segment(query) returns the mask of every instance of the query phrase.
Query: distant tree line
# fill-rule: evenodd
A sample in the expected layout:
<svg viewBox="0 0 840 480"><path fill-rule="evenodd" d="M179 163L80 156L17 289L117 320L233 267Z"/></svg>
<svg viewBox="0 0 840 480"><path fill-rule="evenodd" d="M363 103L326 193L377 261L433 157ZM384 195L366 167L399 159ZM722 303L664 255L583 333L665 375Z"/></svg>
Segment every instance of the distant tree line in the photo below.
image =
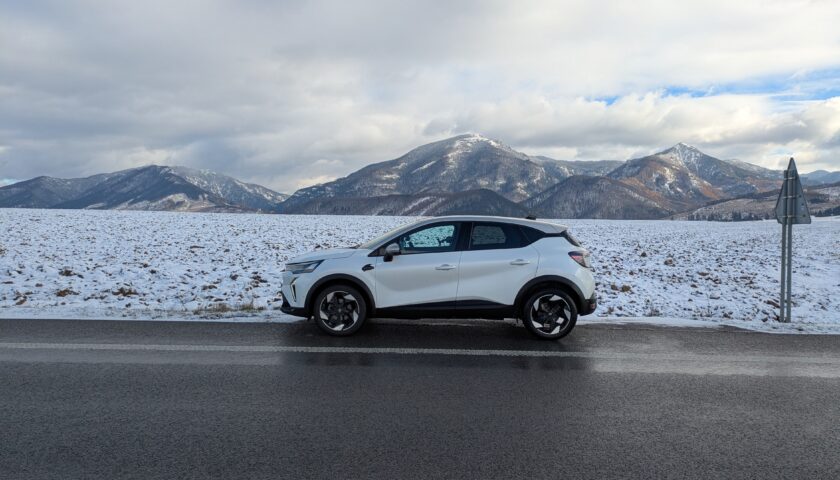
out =
<svg viewBox="0 0 840 480"><path fill-rule="evenodd" d="M730 213L713 212L703 215L696 212L693 213L688 216L688 220L693 221L711 221L730 222L767 220L772 218L769 212L762 214L757 214L750 212L745 212L735 211Z"/></svg>
<svg viewBox="0 0 840 480"><path fill-rule="evenodd" d="M768 220L774 218L773 212L766 212L762 214L758 214L749 212L732 211L734 212L713 212L706 214L699 214L695 212L687 216L688 221L709 221L730 222ZM840 216L840 205L834 207L818 210L811 210L811 214L817 217L836 216Z"/></svg>
<svg viewBox="0 0 840 480"><path fill-rule="evenodd" d="M837 206L832 208L831 208L818 211L814 213L814 216L822 217L825 216L835 216L840 215L840 205Z"/></svg>

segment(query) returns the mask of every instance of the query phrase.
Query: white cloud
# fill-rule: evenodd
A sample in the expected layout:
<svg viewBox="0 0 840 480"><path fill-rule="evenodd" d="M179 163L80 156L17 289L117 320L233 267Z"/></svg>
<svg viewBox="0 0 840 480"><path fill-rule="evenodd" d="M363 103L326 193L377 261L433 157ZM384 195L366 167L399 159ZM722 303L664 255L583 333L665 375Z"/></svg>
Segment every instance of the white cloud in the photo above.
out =
<svg viewBox="0 0 840 480"><path fill-rule="evenodd" d="M722 158L741 158L772 168L792 154L801 157L804 164L819 164L826 167L840 168L840 162L833 148L840 132L840 98L799 103L797 108L778 112L772 97L759 95L722 95L706 97L670 96L660 92L641 95L632 94L618 98L611 104L579 98L550 100L534 96L521 96L497 103L476 106L456 122L466 130L486 132L493 136L506 136L510 142L533 154L552 149L559 158L591 160L600 159L624 159L646 154L684 140Z"/></svg>
<svg viewBox="0 0 840 480"><path fill-rule="evenodd" d="M307 181L340 177L370 162L391 159L420 144L465 131L479 131L526 151L568 158L625 158L663 148L678 141L692 142L716 155L776 166L780 156L796 153L801 169L840 168L840 98L815 101L813 91L830 92L840 77L840 4L831 1L591 2L524 1L395 2L391 1L206 1L158 2L28 2L0 5L0 143L9 149L0 156L0 176L22 178L38 175L76 176L149 162L178 163L217 170L289 192ZM688 89L709 93L701 97L668 93Z"/></svg>

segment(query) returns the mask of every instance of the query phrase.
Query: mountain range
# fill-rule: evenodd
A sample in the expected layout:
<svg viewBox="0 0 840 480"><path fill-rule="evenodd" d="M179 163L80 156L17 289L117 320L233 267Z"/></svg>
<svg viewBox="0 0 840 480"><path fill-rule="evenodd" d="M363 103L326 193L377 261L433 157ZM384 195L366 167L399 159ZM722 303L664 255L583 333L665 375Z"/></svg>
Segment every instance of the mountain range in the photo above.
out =
<svg viewBox="0 0 840 480"><path fill-rule="evenodd" d="M206 170L199 170L183 167L172 167L152 165L105 174L99 174L84 178L64 179L43 176L20 182L0 188L0 207L13 208L103 209L221 212L275 211L287 196L256 184L245 183L230 177Z"/></svg>
<svg viewBox="0 0 840 480"><path fill-rule="evenodd" d="M736 160L721 160L683 143L654 154L625 161L566 161L520 153L499 141L475 134L466 134L421 146L393 160L371 164L345 177L298 190L290 196L206 170L154 165L76 179L39 177L0 188L0 207L113 209L283 213L296 214L433 215L454 214L533 215L552 218L607 218L622 219L705 218L700 209L735 199L758 198L778 190L783 173ZM804 184L815 186L840 181L840 172L819 171L801 175ZM742 218L735 212L728 219Z"/></svg>

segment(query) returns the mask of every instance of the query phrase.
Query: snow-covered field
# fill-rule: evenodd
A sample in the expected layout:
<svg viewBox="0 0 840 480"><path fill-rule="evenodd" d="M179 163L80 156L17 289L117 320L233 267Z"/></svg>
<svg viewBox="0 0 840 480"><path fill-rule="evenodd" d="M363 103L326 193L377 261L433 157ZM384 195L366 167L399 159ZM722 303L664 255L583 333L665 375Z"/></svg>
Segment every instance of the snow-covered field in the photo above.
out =
<svg viewBox="0 0 840 480"><path fill-rule="evenodd" d="M286 259L313 249L354 245L414 219L403 217L361 217L0 209L0 317L166 318L179 319L234 318L267 321L294 319L279 313L281 272ZM779 291L780 226L773 222L718 223L663 221L562 220L592 253L599 285L600 306L596 316L582 319L587 322L649 321L653 323L713 325L724 324L766 330L840 333L840 219L833 218L794 228L794 323L788 327L774 322Z"/></svg>

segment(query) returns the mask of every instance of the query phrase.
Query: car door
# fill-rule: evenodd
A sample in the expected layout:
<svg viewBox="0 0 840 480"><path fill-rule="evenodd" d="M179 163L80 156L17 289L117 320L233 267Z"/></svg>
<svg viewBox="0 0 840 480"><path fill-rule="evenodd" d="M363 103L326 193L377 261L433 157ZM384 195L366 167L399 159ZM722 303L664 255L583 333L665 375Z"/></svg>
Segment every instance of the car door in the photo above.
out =
<svg viewBox="0 0 840 480"><path fill-rule="evenodd" d="M400 254L392 257L388 262L384 256L377 257L375 268L375 293L377 309L400 307L421 307L454 308L457 293L458 277L458 269L461 253L457 248L462 222L440 222L422 226L403 234L385 244L398 243L400 247Z"/></svg>
<svg viewBox="0 0 840 480"><path fill-rule="evenodd" d="M459 273L458 292L457 299L459 308L488 306L492 304L513 305L519 289L536 275L539 259L539 252L530 243L517 225L491 222L474 222L472 226L467 249L462 252Z"/></svg>

